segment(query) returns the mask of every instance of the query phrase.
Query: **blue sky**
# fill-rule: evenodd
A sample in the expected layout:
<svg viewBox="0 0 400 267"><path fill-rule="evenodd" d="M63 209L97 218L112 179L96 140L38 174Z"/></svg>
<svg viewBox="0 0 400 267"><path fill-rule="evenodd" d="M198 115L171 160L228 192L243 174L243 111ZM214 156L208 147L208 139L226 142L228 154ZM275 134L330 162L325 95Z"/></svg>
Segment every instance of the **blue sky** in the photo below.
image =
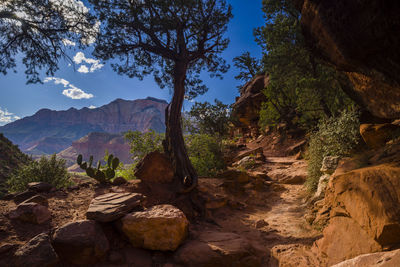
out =
<svg viewBox="0 0 400 267"><path fill-rule="evenodd" d="M160 89L150 76L141 81L116 74L106 61L104 66L98 65L105 62L94 62L90 49L83 51L71 48L70 54L72 58L79 52L84 52L84 58L79 53L75 61L80 63L70 67L68 62L60 61L60 70L55 73L54 77L59 79L48 79L49 81L43 84L27 85L23 65L18 65L16 73L10 72L5 76L0 73L0 88L1 92L0 103L0 126L16 119L32 115L42 108L48 108L54 110L65 110L71 107L80 108L93 106L98 107L108 103L117 98L121 98L130 100L144 98L151 96L169 101L171 96L168 88ZM246 51L250 51L253 57L261 57L261 50L254 41L253 28L263 25L263 14L261 10L261 0L244 1L240 0L227 0L233 7L234 16L229 25L227 35L231 41L229 47L222 55L232 67L225 75L223 80L216 78L211 79L208 74L204 73L203 78L210 90L204 95L197 97L194 101L212 101L216 98L228 104L233 103L238 95L237 86L241 83L233 78L239 71L232 65L232 59ZM82 89L88 98L78 99L72 99L71 90L76 88ZM190 109L190 103L185 103L185 108ZM43 81L47 76L43 73ZM93 72L89 72L91 67Z"/></svg>

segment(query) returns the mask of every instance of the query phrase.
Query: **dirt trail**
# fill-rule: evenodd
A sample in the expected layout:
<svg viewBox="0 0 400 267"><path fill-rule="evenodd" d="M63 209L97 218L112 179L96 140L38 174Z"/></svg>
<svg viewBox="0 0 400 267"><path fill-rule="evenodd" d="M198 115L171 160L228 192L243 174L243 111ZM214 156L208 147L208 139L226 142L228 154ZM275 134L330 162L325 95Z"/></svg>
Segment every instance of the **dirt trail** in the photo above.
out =
<svg viewBox="0 0 400 267"><path fill-rule="evenodd" d="M234 196L234 200L239 203L237 208L227 207L214 211L213 216L215 222L219 225L218 230L222 232L233 232L245 237L258 249L266 252L271 251L271 255L266 255L264 261L264 266L319 266L310 251L311 244L320 236L319 232L311 228L304 218L306 211L306 205L304 200L306 195L306 190L303 184L282 184L281 181L286 181L291 177L297 177L301 175L305 175L306 167L305 162L286 157L275 157L273 158L267 158L267 162L255 170L273 174L267 190L255 190L251 188L246 188L244 193ZM214 184L214 189L218 187L218 179L207 179L207 185ZM274 259L279 257L279 261Z"/></svg>

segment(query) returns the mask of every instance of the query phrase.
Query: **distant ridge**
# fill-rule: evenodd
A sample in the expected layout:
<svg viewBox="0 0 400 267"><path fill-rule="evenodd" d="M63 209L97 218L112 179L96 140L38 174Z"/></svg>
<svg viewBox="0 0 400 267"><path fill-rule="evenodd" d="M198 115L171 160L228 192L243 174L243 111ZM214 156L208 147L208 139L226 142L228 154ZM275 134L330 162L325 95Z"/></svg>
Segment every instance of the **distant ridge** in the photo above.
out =
<svg viewBox="0 0 400 267"><path fill-rule="evenodd" d="M48 109L42 109L32 115L0 127L0 132L13 142L19 146L21 150L31 154L48 154L57 153L71 146L72 142L92 132L105 132L113 134L119 134L131 130L135 130L145 132L152 129L158 132L165 132L164 114L167 103L165 100L149 97L145 99L131 100L117 99L108 104L92 109L86 107L81 109L72 108L62 111L56 111Z"/></svg>

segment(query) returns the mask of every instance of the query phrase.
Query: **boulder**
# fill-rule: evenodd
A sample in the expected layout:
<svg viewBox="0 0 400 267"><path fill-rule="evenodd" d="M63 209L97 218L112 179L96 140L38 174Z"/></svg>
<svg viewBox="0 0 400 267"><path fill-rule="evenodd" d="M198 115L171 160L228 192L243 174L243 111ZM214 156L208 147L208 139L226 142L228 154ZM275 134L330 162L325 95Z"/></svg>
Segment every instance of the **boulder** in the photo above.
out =
<svg viewBox="0 0 400 267"><path fill-rule="evenodd" d="M348 79L348 83L343 83L342 87L350 97L360 105L366 107L375 117L392 119L400 117L400 76L398 75L400 67L400 54L399 50L400 36L397 30L400 26L398 15L400 11L400 4L396 1L390 1L372 0L368 1L348 0L338 0L334 2L330 0L306 0L302 1L296 0L298 8L301 12L301 21L302 29L305 40L313 54L333 65L339 70L344 72Z"/></svg>
<svg viewBox="0 0 400 267"><path fill-rule="evenodd" d="M15 265L18 267L24 267L22 266L31 267L48 267L55 266L59 261L58 255L57 255L50 242L50 239L48 235L43 233L36 236L30 240L24 245L18 249L15 253Z"/></svg>
<svg viewBox="0 0 400 267"><path fill-rule="evenodd" d="M182 265L191 267L204 266L208 267L215 266L227 267L236 266L245 266L252 267L261 266L261 260L262 256L259 253L251 244L248 240L234 233L215 232L207 231L200 234L197 240L193 240L186 243L175 253L175 260Z"/></svg>
<svg viewBox="0 0 400 267"><path fill-rule="evenodd" d="M21 203L36 203L46 207L48 207L48 202L47 198L43 197L45 196L40 195L36 195L28 199Z"/></svg>
<svg viewBox="0 0 400 267"><path fill-rule="evenodd" d="M139 207L142 199L143 199L143 195L138 193L109 193L97 197L92 200L87 211L86 216L89 219L101 222L109 222L114 221L124 216L128 213L134 209Z"/></svg>
<svg viewBox="0 0 400 267"><path fill-rule="evenodd" d="M11 211L9 215L10 219L14 219L34 224L41 224L47 221L51 218L51 214L47 207L31 202L33 203L23 203L19 204L15 210Z"/></svg>
<svg viewBox="0 0 400 267"><path fill-rule="evenodd" d="M313 198L316 200L320 199L324 197L325 191L327 187L329 180L331 176L328 174L326 174L320 177L316 193L315 193Z"/></svg>
<svg viewBox="0 0 400 267"><path fill-rule="evenodd" d="M330 219L329 225L323 230L323 238L315 242L315 247L321 257L326 259L328 266L339 263L340 262L357 256L362 254L381 251L382 247L359 226L353 219L346 217L335 217Z"/></svg>
<svg viewBox="0 0 400 267"><path fill-rule="evenodd" d="M32 182L28 184L28 190L37 192L39 193L44 192L48 192L54 187L50 184L45 182Z"/></svg>
<svg viewBox="0 0 400 267"><path fill-rule="evenodd" d="M32 191L27 190L17 194L13 197L13 201L17 204L19 204L32 197L36 195L37 195L37 193L33 191Z"/></svg>
<svg viewBox="0 0 400 267"><path fill-rule="evenodd" d="M357 257L340 263L333 266L334 267L357 267L361 266L378 267L391 267L400 266L400 250L398 250L383 252L374 253L361 255Z"/></svg>
<svg viewBox="0 0 400 267"><path fill-rule="evenodd" d="M126 184L127 182L128 181L124 178L122 177L117 177L113 180L112 184L116 186Z"/></svg>
<svg viewBox="0 0 400 267"><path fill-rule="evenodd" d="M264 219L260 219L256 221L255 224L255 228L258 229L262 228L269 225L268 222L267 223Z"/></svg>
<svg viewBox="0 0 400 267"><path fill-rule="evenodd" d="M256 162L255 161L255 157L251 156L247 156L236 162L233 165L233 166L238 167L250 168L254 166Z"/></svg>
<svg viewBox="0 0 400 267"><path fill-rule="evenodd" d="M82 221L72 222L67 224L56 230L54 234L53 233L52 243L55 250L61 259L72 264L83 265L88 265L97 263L105 256L109 249L109 243L101 227L96 221L84 220Z"/></svg>
<svg viewBox="0 0 400 267"><path fill-rule="evenodd" d="M247 183L250 181L251 177L247 172L245 172L233 169L232 169L225 171L217 175L217 179L218 178L226 179L234 181L238 183Z"/></svg>
<svg viewBox="0 0 400 267"><path fill-rule="evenodd" d="M121 228L123 232L129 239L134 246L152 250L171 251L175 251L185 239L187 235L188 227L189 223L185 215L182 211L171 205L158 205L144 211L130 213L121 219Z"/></svg>
<svg viewBox="0 0 400 267"><path fill-rule="evenodd" d="M163 153L156 151L148 154L140 161L136 167L135 172L135 176L150 186L153 183L171 183L174 178L174 172L172 164L167 156Z"/></svg>
<svg viewBox="0 0 400 267"><path fill-rule="evenodd" d="M339 208L345 211L368 235L382 246L388 246L400 243L400 167L389 164L380 165L354 170L349 172L337 175L333 175L330 180L328 188L325 194L325 203L332 207L332 210ZM349 232L343 232L346 236ZM373 251L365 251L368 253Z"/></svg>
<svg viewBox="0 0 400 267"><path fill-rule="evenodd" d="M324 157L320 171L325 174L329 174L329 175L333 174L337 167L340 159L338 156L326 156L328 157Z"/></svg>
<svg viewBox="0 0 400 267"><path fill-rule="evenodd" d="M263 157L263 147L259 147L254 149L245 151L246 152L242 152L233 160L235 161L239 161L246 157L251 156L256 157L262 155L261 157ZM264 158L265 160L265 157Z"/></svg>
<svg viewBox="0 0 400 267"><path fill-rule="evenodd" d="M367 145L371 148L376 149L385 146L386 142L390 140L394 137L395 132L396 132L400 133L400 126L392 124L387 123L385 124L362 124L360 127L360 133L363 139Z"/></svg>

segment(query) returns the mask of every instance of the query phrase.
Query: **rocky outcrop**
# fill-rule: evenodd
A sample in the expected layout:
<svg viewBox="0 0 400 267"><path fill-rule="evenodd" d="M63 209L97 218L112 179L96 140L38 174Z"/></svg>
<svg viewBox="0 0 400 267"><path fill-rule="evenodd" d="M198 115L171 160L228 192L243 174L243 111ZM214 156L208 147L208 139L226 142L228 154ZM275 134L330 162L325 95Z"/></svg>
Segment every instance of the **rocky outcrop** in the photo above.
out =
<svg viewBox="0 0 400 267"><path fill-rule="evenodd" d="M93 199L90 204L88 210L86 214L87 218L90 219L101 222L111 222L116 220L122 217L134 209L140 206L140 203L143 198L143 194L133 193L110 193L103 195L99 196Z"/></svg>
<svg viewBox="0 0 400 267"><path fill-rule="evenodd" d="M69 144L63 148L65 149L74 141L79 139L91 132L105 132L117 134L131 130L135 130L144 132L150 129L160 132L165 130L164 122L165 118L164 114L167 103L166 101L153 98L146 98L148 99L126 100L118 99L106 105L93 109L85 108L78 110L74 108L64 111L55 111L47 109L40 110L32 116L24 118L0 127L0 131L13 142L19 145L23 151L32 148L37 147L41 139L50 137L56 139L63 138L63 145L68 138ZM57 153L62 150L45 149L47 153ZM56 148L55 144L51 145Z"/></svg>
<svg viewBox="0 0 400 267"><path fill-rule="evenodd" d="M223 267L227 266L253 266L251 267L261 266L261 258L257 251L247 239L234 233L215 232L208 231L200 234L198 240L189 241L179 249L175 255L176 261L186 266L219 266Z"/></svg>
<svg viewBox="0 0 400 267"><path fill-rule="evenodd" d="M400 44L400 36L398 32L400 21L398 15L400 11L400 3L396 1L387 1L373 0L369 1L343 0L332 1L328 0L295 0L296 5L301 11L301 20L303 32L307 43L315 55L336 66L338 70L344 71L349 81L352 86L345 88L348 94L357 102L365 107L374 115L381 118L400 118L400 53L398 48Z"/></svg>
<svg viewBox="0 0 400 267"><path fill-rule="evenodd" d="M389 267L400 266L400 250L395 250L393 251L381 252L362 255L357 257L340 263L333 266L334 267L357 267L361 266L378 267Z"/></svg>
<svg viewBox="0 0 400 267"><path fill-rule="evenodd" d="M129 239L134 246L152 250L171 251L175 251L186 238L188 231L188 225L189 223L184 213L180 210L170 205L160 205L141 212L134 212L125 216L121 220L121 228L123 232Z"/></svg>
<svg viewBox="0 0 400 267"><path fill-rule="evenodd" d="M154 183L171 183L174 178L174 172L173 167L171 162L165 154L157 151L148 154L140 161L136 167L135 172L135 176L141 180L146 184L150 186Z"/></svg>
<svg viewBox="0 0 400 267"><path fill-rule="evenodd" d="M400 169L397 165L387 164L380 165L358 169L343 173L339 171L343 167L339 167L329 181L328 187L325 193L325 206L330 208L330 219L328 227L324 231L324 237L316 243L319 253L326 256L330 264L335 264L362 254L381 251L383 247L389 247L400 243Z"/></svg>
<svg viewBox="0 0 400 267"><path fill-rule="evenodd" d="M59 261L58 256L51 245L49 236L43 233L36 236L30 240L16 251L15 256L15 266L20 267L51 267L56 266Z"/></svg>
<svg viewBox="0 0 400 267"><path fill-rule="evenodd" d="M252 136L253 137L258 137L259 133L258 132L259 127L258 125L259 117L259 113L261 108L261 104L266 100L265 96L262 91L265 88L269 81L268 76L264 75L258 75L252 80L244 85L240 92L240 97L238 97L232 107L233 116L239 120L235 122L236 126L241 128L243 134Z"/></svg>
<svg viewBox="0 0 400 267"><path fill-rule="evenodd" d="M52 240L52 244L60 259L73 264L89 266L101 260L105 256L109 249L109 243L101 227L97 222L87 220L85 221L80 221L68 223L55 231Z"/></svg>
<svg viewBox="0 0 400 267"><path fill-rule="evenodd" d="M400 126L393 124L388 123L384 124L362 124L360 127L360 133L362 137L365 142L370 148L377 149L382 147L385 146L386 142L392 139L396 133L400 136Z"/></svg>
<svg viewBox="0 0 400 267"><path fill-rule="evenodd" d="M67 166L71 166L75 164L78 155L81 154L88 159L92 154L94 158L94 162L97 162L99 160L103 160L106 150L111 154L118 156L118 157L122 163L127 164L132 162L130 151L130 147L127 141L125 140L123 135L117 134L104 133L94 132L95 133L90 133L76 141L72 142L71 146L57 154L57 156L66 160L67 162Z"/></svg>

